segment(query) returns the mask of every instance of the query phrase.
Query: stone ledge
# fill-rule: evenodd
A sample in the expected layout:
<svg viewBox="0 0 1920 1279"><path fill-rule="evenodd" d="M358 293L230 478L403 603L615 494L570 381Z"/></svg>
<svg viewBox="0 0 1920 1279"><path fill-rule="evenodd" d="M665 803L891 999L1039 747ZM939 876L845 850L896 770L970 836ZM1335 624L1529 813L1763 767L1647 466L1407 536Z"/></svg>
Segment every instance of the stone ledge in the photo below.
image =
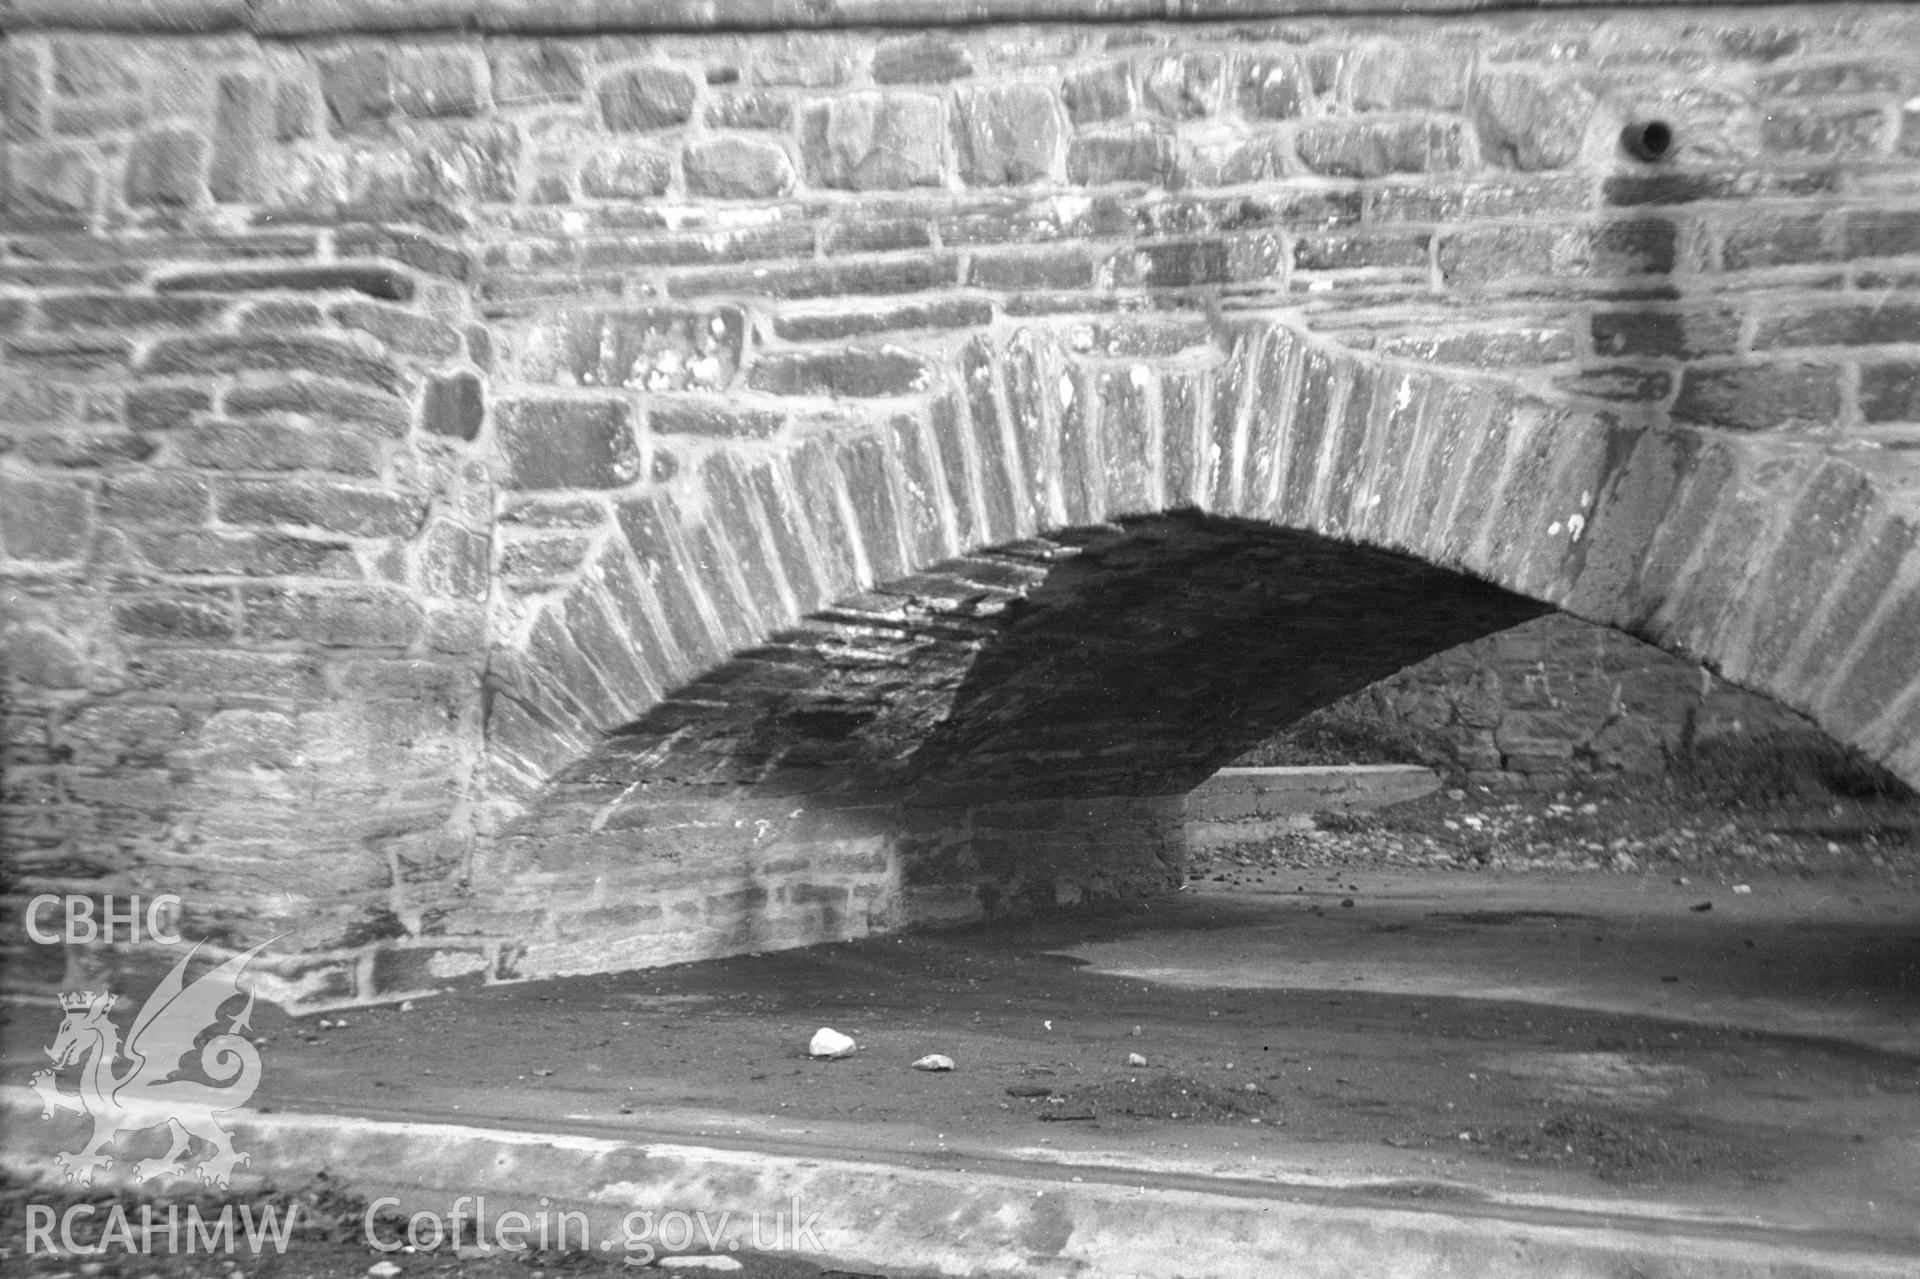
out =
<svg viewBox="0 0 1920 1279"><path fill-rule="evenodd" d="M1366 811L1420 798L1438 791L1441 778L1431 769L1416 765L1329 765L1317 766L1222 768L1185 797L1186 831L1190 847L1203 848L1273 837L1283 830L1299 827L1315 813Z"/></svg>
<svg viewBox="0 0 1920 1279"><path fill-rule="evenodd" d="M372 32L481 31L496 34L524 34L736 31L865 27L939 27L1001 23L1086 22L1199 22L1311 17L1446 15L1591 7L1591 0L968 0L962 5L949 0L0 0L0 32L67 29L163 34L245 31L273 37ZM1781 7L1776 0L1720 0L1712 5L1675 5L1669 0L1617 0L1611 8L1726 8ZM1851 0L1812 0L1837 5Z"/></svg>

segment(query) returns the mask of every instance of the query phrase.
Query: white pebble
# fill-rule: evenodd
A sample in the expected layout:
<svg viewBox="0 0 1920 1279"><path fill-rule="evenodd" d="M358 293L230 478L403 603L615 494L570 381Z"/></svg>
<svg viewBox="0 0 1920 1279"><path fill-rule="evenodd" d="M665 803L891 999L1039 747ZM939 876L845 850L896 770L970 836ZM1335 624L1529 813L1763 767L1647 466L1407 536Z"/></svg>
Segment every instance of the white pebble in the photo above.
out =
<svg viewBox="0 0 1920 1279"><path fill-rule="evenodd" d="M673 1269L700 1269L718 1271L735 1271L743 1268L742 1263L735 1258L721 1255L674 1254L659 1258L657 1264L662 1267Z"/></svg>

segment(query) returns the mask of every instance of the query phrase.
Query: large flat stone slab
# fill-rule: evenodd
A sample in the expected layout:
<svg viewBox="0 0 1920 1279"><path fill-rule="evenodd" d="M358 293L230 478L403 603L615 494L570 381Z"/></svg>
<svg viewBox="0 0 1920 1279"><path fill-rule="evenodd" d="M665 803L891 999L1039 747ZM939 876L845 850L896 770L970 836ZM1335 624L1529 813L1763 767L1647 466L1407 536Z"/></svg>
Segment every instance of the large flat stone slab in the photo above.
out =
<svg viewBox="0 0 1920 1279"><path fill-rule="evenodd" d="M1191 843L1203 846L1260 839L1286 828L1304 824L1313 814L1370 810L1419 798L1439 790L1441 778L1431 769L1415 765L1317 765L1309 766L1240 767L1222 769L1187 796L1188 838Z"/></svg>

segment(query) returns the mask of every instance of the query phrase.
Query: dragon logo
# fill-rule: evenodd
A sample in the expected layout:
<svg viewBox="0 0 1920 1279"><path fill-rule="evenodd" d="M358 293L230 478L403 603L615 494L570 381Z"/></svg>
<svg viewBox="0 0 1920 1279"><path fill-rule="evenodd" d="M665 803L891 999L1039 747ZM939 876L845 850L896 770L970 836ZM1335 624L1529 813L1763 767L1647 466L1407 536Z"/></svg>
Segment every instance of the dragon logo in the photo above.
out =
<svg viewBox="0 0 1920 1279"><path fill-rule="evenodd" d="M213 1148L198 1164L197 1174L211 1186L225 1188L236 1165L250 1162L213 1116L244 1105L258 1086L262 1068L256 1047L238 1032L249 1027L254 995L238 985L242 968L272 940L232 957L188 986L183 978L194 952L189 952L154 989L131 1024L124 1046L108 1014L118 997L108 992L80 991L60 997L66 1015L53 1045L45 1050L55 1065L35 1073L29 1083L43 1101L43 1120L64 1109L92 1117L93 1137L80 1149L54 1156L67 1181L85 1185L114 1161L105 1151L124 1132L137 1132L165 1125L171 1130L172 1146L162 1158L140 1160L133 1169L136 1182L169 1175L184 1176L189 1170L191 1143L196 1137ZM199 1069L213 1084L176 1076L203 1033L216 1027L221 1006L244 992L248 1001L223 1032L214 1034L198 1050ZM58 1091L56 1073L82 1060L77 1095ZM128 1065L116 1074L115 1065L124 1057Z"/></svg>

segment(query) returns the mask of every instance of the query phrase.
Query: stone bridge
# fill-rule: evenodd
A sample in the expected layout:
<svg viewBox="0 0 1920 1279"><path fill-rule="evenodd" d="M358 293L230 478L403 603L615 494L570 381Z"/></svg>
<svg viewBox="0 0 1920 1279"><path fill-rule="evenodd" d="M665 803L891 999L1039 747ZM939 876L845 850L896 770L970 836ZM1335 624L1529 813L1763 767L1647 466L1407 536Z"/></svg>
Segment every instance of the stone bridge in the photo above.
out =
<svg viewBox="0 0 1920 1279"><path fill-rule="evenodd" d="M1914 551L1920 415L1920 15L1897 6L1748 7L1440 16L1302 15L1286 0L976 5L952 28L944 5L248 0L0 3L0 511L8 937L32 893L181 894L187 933L229 947L296 930L263 993L304 1005L396 996L466 982L663 962L1156 890L1180 881L1182 793L1273 730L1420 657L1554 608L1635 633L1793 706L1909 781L1920 781L1920 556ZM8 965L28 984L107 975L141 953L15 946Z"/></svg>

